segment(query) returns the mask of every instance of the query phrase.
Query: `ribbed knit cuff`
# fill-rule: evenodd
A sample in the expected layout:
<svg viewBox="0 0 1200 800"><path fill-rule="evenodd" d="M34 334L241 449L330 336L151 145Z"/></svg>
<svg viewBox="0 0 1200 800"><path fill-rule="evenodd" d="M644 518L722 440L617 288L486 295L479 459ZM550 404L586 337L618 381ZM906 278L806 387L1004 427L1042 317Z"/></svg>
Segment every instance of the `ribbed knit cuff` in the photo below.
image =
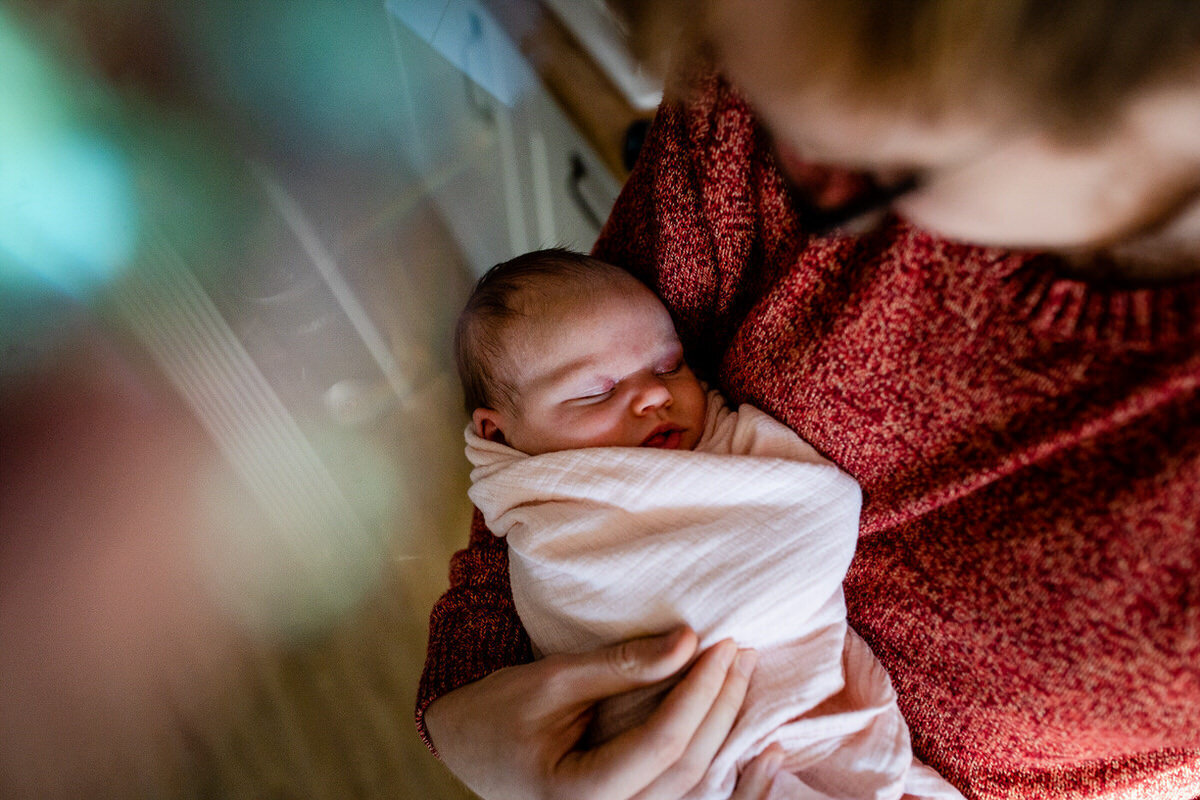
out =
<svg viewBox="0 0 1200 800"><path fill-rule="evenodd" d="M446 693L479 679L501 668L532 661L532 649L527 635L514 615L502 612L496 613L483 612L464 603L461 595L453 598L449 592L434 608L430 622L430 635L425 666L418 687L415 715L419 736L434 755L439 756L425 725L424 713L429 704Z"/></svg>
<svg viewBox="0 0 1200 800"><path fill-rule="evenodd" d="M481 514L475 511L468 548L455 554L450 565L450 588L438 601L431 612L426 659L417 692L415 718L419 736L434 755L439 756L426 727L424 715L429 704L446 693L479 679L503 667L531 662L533 658L531 643L516 614L508 574L507 546L504 542L495 538L485 526Z"/></svg>

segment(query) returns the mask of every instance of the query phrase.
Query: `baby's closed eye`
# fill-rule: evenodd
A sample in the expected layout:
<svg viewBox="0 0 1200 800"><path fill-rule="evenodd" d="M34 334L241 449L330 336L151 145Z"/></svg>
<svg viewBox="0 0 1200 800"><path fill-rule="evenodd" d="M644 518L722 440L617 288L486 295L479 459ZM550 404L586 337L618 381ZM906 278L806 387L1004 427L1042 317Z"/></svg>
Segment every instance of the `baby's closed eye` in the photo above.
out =
<svg viewBox="0 0 1200 800"><path fill-rule="evenodd" d="M577 393L565 402L574 405L585 405L600 402L610 397L614 394L615 388L615 384L605 384L607 385L591 388Z"/></svg>
<svg viewBox="0 0 1200 800"><path fill-rule="evenodd" d="M656 375L664 377L669 377L677 374L684 369L685 363L681 358L660 367L655 370Z"/></svg>

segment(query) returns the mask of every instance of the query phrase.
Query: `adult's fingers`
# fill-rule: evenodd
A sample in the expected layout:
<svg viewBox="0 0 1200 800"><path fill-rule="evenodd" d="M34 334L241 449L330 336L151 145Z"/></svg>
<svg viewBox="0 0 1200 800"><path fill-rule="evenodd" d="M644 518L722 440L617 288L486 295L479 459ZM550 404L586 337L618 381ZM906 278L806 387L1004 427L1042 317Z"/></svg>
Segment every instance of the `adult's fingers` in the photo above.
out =
<svg viewBox="0 0 1200 800"><path fill-rule="evenodd" d="M680 627L663 635L630 640L608 647L585 653L551 656L538 662L546 672L546 702L551 704L566 703L589 705L599 700L665 679L682 669L694 654L698 645L696 634L690 628Z"/></svg>
<svg viewBox="0 0 1200 800"><path fill-rule="evenodd" d="M778 744L773 744L748 764L740 776L731 800L764 800L769 796L774 777L780 767L785 753Z"/></svg>
<svg viewBox="0 0 1200 800"><path fill-rule="evenodd" d="M636 796L634 800L674 800L690 791L704 776L710 764L729 734L740 711L757 658L757 653L752 650L739 650L719 694L680 758L663 774Z"/></svg>
<svg viewBox="0 0 1200 800"><path fill-rule="evenodd" d="M588 751L567 753L562 766L606 787L613 796L632 797L652 783L680 759L721 693L737 653L733 640L724 640L705 651L682 679L668 694L646 722L622 733L602 746Z"/></svg>

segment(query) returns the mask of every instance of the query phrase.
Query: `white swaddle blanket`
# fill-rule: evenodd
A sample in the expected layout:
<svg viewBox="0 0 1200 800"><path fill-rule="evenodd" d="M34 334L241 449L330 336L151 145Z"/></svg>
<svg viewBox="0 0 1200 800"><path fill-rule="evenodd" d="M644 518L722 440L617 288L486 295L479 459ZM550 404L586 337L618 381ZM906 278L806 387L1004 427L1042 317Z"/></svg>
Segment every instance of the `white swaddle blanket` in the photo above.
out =
<svg viewBox="0 0 1200 800"><path fill-rule="evenodd" d="M702 648L728 637L760 653L739 721L690 798L729 798L740 767L776 740L784 746L786 775L776 780L772 798L896 798L906 793L930 797L962 797L936 773L913 760L908 728L898 709L889 678L865 643L848 628L841 584L855 549L861 497L858 485L784 425L748 405L731 412L715 392L710 392L704 435L694 452L605 446L530 456L467 431L467 454L474 466L470 495L494 534L507 537L514 604L538 654L584 651L686 622L700 635ZM659 686L602 703L597 718L601 741L645 718L667 687Z"/></svg>

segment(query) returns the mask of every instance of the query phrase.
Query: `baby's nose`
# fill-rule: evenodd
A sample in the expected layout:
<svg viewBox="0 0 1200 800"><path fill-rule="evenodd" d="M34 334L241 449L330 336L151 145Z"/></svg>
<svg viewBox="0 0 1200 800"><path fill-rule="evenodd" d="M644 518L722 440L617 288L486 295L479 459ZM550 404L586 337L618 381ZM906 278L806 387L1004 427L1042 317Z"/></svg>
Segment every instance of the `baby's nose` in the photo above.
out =
<svg viewBox="0 0 1200 800"><path fill-rule="evenodd" d="M637 413L644 414L670 404L672 399L671 393L663 381L658 376L650 376L640 384L634 398L634 408Z"/></svg>

